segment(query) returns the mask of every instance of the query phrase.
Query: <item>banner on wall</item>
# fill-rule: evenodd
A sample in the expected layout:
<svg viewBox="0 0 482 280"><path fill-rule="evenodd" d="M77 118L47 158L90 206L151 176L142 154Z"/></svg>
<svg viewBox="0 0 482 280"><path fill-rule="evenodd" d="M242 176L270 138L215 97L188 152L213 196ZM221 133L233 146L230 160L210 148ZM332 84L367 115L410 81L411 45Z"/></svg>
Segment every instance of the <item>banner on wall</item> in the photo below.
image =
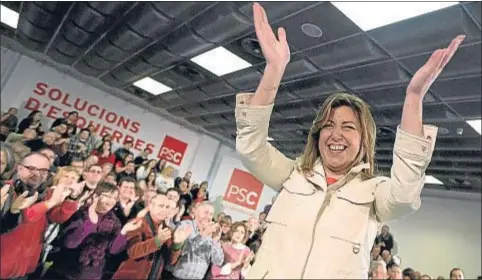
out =
<svg viewBox="0 0 482 280"><path fill-rule="evenodd" d="M169 162L179 166L181 163L188 145L188 144L182 141L168 135L166 135L159 151L158 158L162 158Z"/></svg>
<svg viewBox="0 0 482 280"><path fill-rule="evenodd" d="M248 172L238 169L234 168L223 198L223 206L234 210L242 212L249 215L255 214L256 210L258 206L263 189L263 183L256 179L253 175Z"/></svg>
<svg viewBox="0 0 482 280"><path fill-rule="evenodd" d="M55 86L43 81L38 81L32 90L32 94L25 103L24 108L29 111L38 110L42 112L46 117L53 120L66 117L70 111L75 111L79 112L79 117L77 123L77 127L85 128L93 124L99 138L107 134L111 134L114 142L122 144L128 141L133 141L133 150L137 152L147 149L159 158L163 158L175 167L180 167L185 155L188 145L187 143L166 134L162 143L156 139L155 141L143 139L138 135L142 130L142 121L138 119L126 116L121 111L110 108L103 107L96 102L81 96L76 96Z"/></svg>

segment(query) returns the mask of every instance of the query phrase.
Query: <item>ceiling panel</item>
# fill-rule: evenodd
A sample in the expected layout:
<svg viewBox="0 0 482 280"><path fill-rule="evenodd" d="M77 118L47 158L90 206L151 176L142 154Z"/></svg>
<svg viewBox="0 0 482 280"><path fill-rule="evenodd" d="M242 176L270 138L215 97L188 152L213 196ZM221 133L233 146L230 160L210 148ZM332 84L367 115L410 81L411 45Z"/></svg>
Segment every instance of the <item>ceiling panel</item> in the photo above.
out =
<svg viewBox="0 0 482 280"><path fill-rule="evenodd" d="M347 90L331 75L323 75L321 76L313 77L296 82L287 84L287 86L293 94L301 98L306 99L310 99L323 96L327 97L326 96L332 93L344 91Z"/></svg>
<svg viewBox="0 0 482 280"><path fill-rule="evenodd" d="M380 48L373 43L367 35L363 34L358 34L330 43L325 44L302 52L309 57L317 66L324 70L331 71L341 70L345 68L359 66L365 64L373 63L389 59L389 56Z"/></svg>
<svg viewBox="0 0 482 280"><path fill-rule="evenodd" d="M460 77L466 75L480 75L481 71L481 66L482 62L481 57L481 45L480 40L479 42L461 46L439 77L441 78L454 77ZM401 59L400 62L405 66L414 74L421 66L423 66L430 56L430 54L423 54L407 58Z"/></svg>
<svg viewBox="0 0 482 280"><path fill-rule="evenodd" d="M460 34L466 34L465 43L476 42L480 41L481 31L467 16L461 7L458 5L438 11L394 24L368 32L368 34L374 38L378 44L391 53L394 57L401 57L426 52L431 52L436 49L448 45L453 38ZM440 20L445 18L451 20Z"/></svg>
<svg viewBox="0 0 482 280"><path fill-rule="evenodd" d="M302 50L345 37L361 32L358 26L350 21L337 9L329 2L324 2L322 3L279 22L273 25L273 29L276 30L279 25L286 29L288 43L293 46L298 50ZM302 32L301 26L306 23L314 25L321 29L323 36L314 38L309 36Z"/></svg>
<svg viewBox="0 0 482 280"><path fill-rule="evenodd" d="M335 74L344 84L350 88L357 90L366 88L370 88L394 85L405 83L409 81L409 78L405 71L402 70L395 61L392 60L384 62L369 65L342 71Z"/></svg>

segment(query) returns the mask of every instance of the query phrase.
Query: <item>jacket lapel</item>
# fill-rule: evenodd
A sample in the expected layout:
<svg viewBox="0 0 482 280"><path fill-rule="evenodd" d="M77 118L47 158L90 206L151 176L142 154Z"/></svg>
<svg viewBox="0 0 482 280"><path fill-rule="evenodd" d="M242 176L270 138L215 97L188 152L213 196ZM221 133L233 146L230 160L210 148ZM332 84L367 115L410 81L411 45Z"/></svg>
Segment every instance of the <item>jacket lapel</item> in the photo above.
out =
<svg viewBox="0 0 482 280"><path fill-rule="evenodd" d="M310 177L308 174L305 178L324 192L328 191L327 190L327 184L324 169L320 159L318 159L313 169L313 172Z"/></svg>

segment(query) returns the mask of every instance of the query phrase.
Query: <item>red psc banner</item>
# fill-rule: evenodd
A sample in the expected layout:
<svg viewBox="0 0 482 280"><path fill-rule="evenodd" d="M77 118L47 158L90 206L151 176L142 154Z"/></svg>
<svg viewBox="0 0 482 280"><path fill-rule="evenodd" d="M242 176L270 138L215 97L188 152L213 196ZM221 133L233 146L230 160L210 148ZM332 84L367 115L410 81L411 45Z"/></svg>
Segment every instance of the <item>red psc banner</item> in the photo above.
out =
<svg viewBox="0 0 482 280"><path fill-rule="evenodd" d="M170 136L166 135L160 150L159 151L158 158L160 158L164 159L169 162L170 162L179 166L179 164L180 166L187 148L188 144Z"/></svg>
<svg viewBox="0 0 482 280"><path fill-rule="evenodd" d="M263 184L252 175L250 173L237 169L233 169L233 172L224 196L224 201L226 201L239 206L253 210L257 209L260 198L263 188Z"/></svg>

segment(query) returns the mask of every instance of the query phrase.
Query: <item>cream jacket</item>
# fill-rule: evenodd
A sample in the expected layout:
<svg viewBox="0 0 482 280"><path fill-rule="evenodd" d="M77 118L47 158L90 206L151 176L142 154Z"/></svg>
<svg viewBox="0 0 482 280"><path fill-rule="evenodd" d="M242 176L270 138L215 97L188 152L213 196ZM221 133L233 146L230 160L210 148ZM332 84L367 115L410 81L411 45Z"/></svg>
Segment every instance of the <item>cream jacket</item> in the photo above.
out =
<svg viewBox="0 0 482 280"><path fill-rule="evenodd" d="M273 105L261 106L248 106L252 94L238 94L235 113L237 126L237 135L236 146L247 169L263 183L280 192L266 219L269 224L248 279L367 279L370 262L370 251L380 225L386 222L414 212L420 207L420 194L424 183L425 171L430 162L435 144L437 128L432 126L424 126L425 139L410 135L398 129L394 146L391 177L377 177L363 181L359 172L370 165L364 164L355 167L334 185L338 188L329 201L326 207L321 207L327 195L327 185L323 167L320 161L315 165L313 177L306 177L297 171L294 161L286 157L267 142L269 122Z"/></svg>

